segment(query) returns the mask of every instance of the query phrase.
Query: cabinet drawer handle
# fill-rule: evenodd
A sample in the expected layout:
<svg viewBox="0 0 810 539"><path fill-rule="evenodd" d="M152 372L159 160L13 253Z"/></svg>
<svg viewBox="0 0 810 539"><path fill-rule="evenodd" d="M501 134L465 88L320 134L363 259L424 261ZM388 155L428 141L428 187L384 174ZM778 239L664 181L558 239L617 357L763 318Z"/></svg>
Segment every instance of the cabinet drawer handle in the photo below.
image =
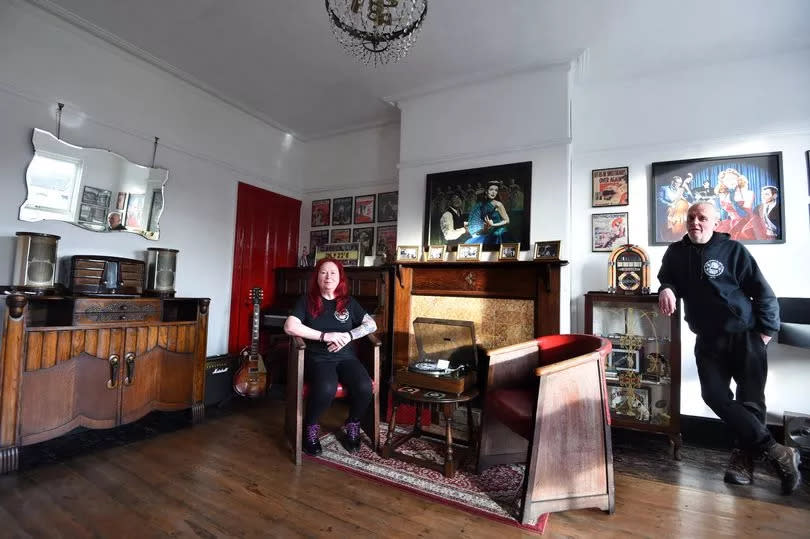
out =
<svg viewBox="0 0 810 539"><path fill-rule="evenodd" d="M124 380L124 384L128 386L131 385L134 380L135 372L135 353L131 352L124 355L126 370L126 376Z"/></svg>
<svg viewBox="0 0 810 539"><path fill-rule="evenodd" d="M106 386L109 389L113 389L117 386L118 371L120 359L117 354L114 354L109 357L108 361L110 369L110 379L107 381Z"/></svg>

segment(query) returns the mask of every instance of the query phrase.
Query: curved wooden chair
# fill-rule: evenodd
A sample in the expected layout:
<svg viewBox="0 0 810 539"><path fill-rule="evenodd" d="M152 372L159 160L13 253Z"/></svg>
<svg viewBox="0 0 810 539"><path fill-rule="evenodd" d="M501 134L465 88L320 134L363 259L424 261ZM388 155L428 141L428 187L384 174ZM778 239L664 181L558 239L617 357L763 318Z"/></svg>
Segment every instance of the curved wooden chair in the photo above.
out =
<svg viewBox="0 0 810 539"><path fill-rule="evenodd" d="M292 456L296 465L302 465L302 456L303 414L308 387L304 380L304 361L306 346L304 340L294 336L290 341L286 389L287 387L285 422L285 434L292 451ZM372 449L376 452L379 447L379 434L380 412L379 400L380 374L380 352L381 342L373 333L352 343L356 348L357 357L367 368L373 384L373 399L365 418L361 419L362 431L372 439ZM339 383L334 398L345 398L349 392Z"/></svg>
<svg viewBox="0 0 810 539"><path fill-rule="evenodd" d="M521 520L525 524L532 522L543 513L590 507L596 507L612 514L614 510L614 485L608 401L604 375L605 360L611 349L611 343L604 338L587 335L553 335L490 351L482 420L478 473L492 465L519 462L526 463Z"/></svg>

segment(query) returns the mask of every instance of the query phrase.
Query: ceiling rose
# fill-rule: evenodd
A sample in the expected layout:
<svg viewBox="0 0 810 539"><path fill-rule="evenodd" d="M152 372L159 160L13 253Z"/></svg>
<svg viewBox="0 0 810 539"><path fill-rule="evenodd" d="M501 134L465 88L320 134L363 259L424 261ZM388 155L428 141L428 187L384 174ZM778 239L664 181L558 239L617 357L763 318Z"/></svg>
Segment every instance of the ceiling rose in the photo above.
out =
<svg viewBox="0 0 810 539"><path fill-rule="evenodd" d="M427 0L325 0L325 4L333 32L340 43L348 53L367 65L375 66L397 61L405 56L415 41L427 12Z"/></svg>

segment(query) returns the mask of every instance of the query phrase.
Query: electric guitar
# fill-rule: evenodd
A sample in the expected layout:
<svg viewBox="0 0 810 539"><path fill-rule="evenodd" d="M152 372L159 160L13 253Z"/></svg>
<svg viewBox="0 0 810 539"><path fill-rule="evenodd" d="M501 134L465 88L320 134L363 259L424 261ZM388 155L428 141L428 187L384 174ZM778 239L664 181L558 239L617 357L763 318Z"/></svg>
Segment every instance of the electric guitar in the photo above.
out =
<svg viewBox="0 0 810 539"><path fill-rule="evenodd" d="M257 287L252 289L250 293L253 305L253 315L251 344L240 352L241 365L234 377L233 387L235 392L242 396L254 398L264 396L270 384L269 376L261 356L258 351L259 347L260 306L263 296L262 288Z"/></svg>

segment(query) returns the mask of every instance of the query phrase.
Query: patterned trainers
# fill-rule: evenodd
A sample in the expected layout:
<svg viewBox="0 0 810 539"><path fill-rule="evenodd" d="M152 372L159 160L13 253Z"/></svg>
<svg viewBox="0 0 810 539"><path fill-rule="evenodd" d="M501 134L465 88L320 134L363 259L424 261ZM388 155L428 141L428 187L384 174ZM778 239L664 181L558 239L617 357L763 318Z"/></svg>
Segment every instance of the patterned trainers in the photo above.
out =
<svg viewBox="0 0 810 539"><path fill-rule="evenodd" d="M750 452L735 448L732 452L730 459L725 472L724 481L727 483L739 485L750 485L753 481L753 471L754 469L753 458Z"/></svg>
<svg viewBox="0 0 810 539"><path fill-rule="evenodd" d="M801 477L799 469L800 459L799 451L795 448L788 447L775 443L766 450L766 458L773 466L782 483L782 494L789 494L793 492L800 483Z"/></svg>
<svg viewBox="0 0 810 539"><path fill-rule="evenodd" d="M345 436L344 446L349 452L353 452L359 449L361 444L360 435L361 430L359 421L348 420L345 424L346 438Z"/></svg>
<svg viewBox="0 0 810 539"><path fill-rule="evenodd" d="M306 425L303 436L303 451L307 454L313 456L319 456L322 452L322 447L319 440L319 434L320 428L318 424L314 424L312 425Z"/></svg>

